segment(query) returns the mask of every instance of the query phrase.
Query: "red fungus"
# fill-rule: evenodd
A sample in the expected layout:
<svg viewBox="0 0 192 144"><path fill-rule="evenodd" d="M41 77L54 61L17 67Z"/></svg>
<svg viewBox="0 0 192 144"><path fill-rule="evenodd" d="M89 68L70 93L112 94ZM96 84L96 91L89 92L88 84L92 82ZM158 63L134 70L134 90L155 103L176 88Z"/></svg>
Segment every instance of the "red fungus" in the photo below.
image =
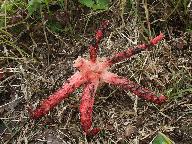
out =
<svg viewBox="0 0 192 144"><path fill-rule="evenodd" d="M83 83L87 81L86 80L84 77L83 78L79 72L77 72L69 79L68 80L68 81L64 83L62 87L46 99L42 102L41 106L32 112L30 112L33 119L37 119L41 117L46 114L59 103L64 99L77 88Z"/></svg>
<svg viewBox="0 0 192 144"><path fill-rule="evenodd" d="M98 84L99 83L87 83L89 84L85 84L85 85L82 96L80 107L80 116L82 128L86 135L94 135L100 131L100 129L98 128L91 128L92 124L92 114L94 102L94 98L95 94Z"/></svg>
<svg viewBox="0 0 192 144"><path fill-rule="evenodd" d="M119 86L126 90L130 91L139 97L149 101L157 104L161 104L166 101L166 97L162 95L158 97L152 92L146 88L143 87L138 84L127 79L119 76L108 71L109 67L114 64L126 59L147 49L148 47L153 46L163 39L164 35L162 33L158 36L151 40L149 44L145 44L139 45L124 51L116 54L110 58L97 58L98 49L98 45L102 38L104 34L104 32L108 25L109 21L103 21L100 28L97 31L93 39L89 48L90 60L87 60L83 58L79 57L75 61L74 65L79 71L75 73L72 77L68 79L68 81L64 83L62 87L46 99L42 103L39 108L35 110L30 112L33 119L37 119L48 113L52 109L76 89L82 85L84 87L81 100L80 107L80 117L82 128L87 136L93 136L101 130L98 128L92 128L92 112L94 103L94 99L96 90L100 83L104 82Z"/></svg>

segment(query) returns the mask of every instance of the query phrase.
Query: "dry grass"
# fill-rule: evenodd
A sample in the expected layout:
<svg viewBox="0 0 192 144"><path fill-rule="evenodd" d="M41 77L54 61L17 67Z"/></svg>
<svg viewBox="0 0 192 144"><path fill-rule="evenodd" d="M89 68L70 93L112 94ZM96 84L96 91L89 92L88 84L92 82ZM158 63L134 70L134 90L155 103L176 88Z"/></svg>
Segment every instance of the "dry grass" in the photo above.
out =
<svg viewBox="0 0 192 144"><path fill-rule="evenodd" d="M134 1L126 7L123 1L113 1L109 11L105 12L90 12L90 10L74 7L79 4L68 3L72 8L68 10L70 14L67 23L64 27L65 33L55 33L45 23L46 19L37 20L33 18L25 19L14 24L10 23L11 15L6 14L7 20L7 28L3 27L0 31L0 64L4 72L4 76L0 82L0 95L1 99L0 104L0 138L3 143L102 143L140 143L142 144L149 143L159 130L163 132L176 142L186 144L192 142L192 120L191 116L192 112L192 60L191 62L192 50L191 48L192 38L189 19L192 18L183 10L180 2L159 1L150 4L143 0L142 2L138 1ZM93 121L93 125L103 128L101 133L92 139L87 139L82 133L79 118L79 109L78 111L81 90L77 91L59 105L47 115L38 121L29 120L27 106L37 107L41 100L47 97L59 87L75 70L72 66L73 61L80 55L86 57L88 42L99 23L104 18L110 20L111 25L101 45L101 56L109 56L118 51L126 50L129 46L138 44L143 41L147 41L148 37L152 37L161 31L165 33L166 37L158 46L121 63L115 65L111 70L119 75L127 77L153 90L157 93L161 93L169 96L169 101L161 106L157 106L153 104L142 101L129 92L108 85L104 85L98 90L94 108ZM177 25L172 24L176 21L178 21Z"/></svg>

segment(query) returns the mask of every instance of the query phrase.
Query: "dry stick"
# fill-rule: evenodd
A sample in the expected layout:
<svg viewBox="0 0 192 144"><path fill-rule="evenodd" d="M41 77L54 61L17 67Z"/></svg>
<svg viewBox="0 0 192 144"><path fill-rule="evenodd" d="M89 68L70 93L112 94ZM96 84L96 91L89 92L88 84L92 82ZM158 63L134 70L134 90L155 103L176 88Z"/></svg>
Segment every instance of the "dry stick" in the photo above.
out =
<svg viewBox="0 0 192 144"><path fill-rule="evenodd" d="M110 72L108 72L102 77L104 77L104 81L111 84L120 86L121 87L126 90L128 90L133 93L139 97L149 101L157 104L161 104L166 101L166 97L162 95L158 97L151 91L146 88L145 88L138 84L128 79L126 79Z"/></svg>
<svg viewBox="0 0 192 144"><path fill-rule="evenodd" d="M151 40L149 44L144 44L136 46L137 47L129 48L129 49L119 53L115 54L116 55L111 58L108 58L107 63L110 65L114 64L126 59L131 57L132 56L141 52L145 50L151 46L154 46L155 45L164 38L164 36L161 32L160 35L159 35L153 39Z"/></svg>
<svg viewBox="0 0 192 144"><path fill-rule="evenodd" d="M87 136L93 136L97 134L100 130L99 128L91 128L92 124L92 114L94 102L95 93L97 88L98 84L94 83L88 83L84 88L81 101L80 108L80 113L81 125L83 130Z"/></svg>
<svg viewBox="0 0 192 144"><path fill-rule="evenodd" d="M64 99L77 88L81 86L86 80L85 78L81 76L80 72L76 72L66 83L64 83L62 87L46 99L44 100L40 106L40 107L33 111L29 110L30 113L32 118L35 119L37 119L45 115L46 114L59 103Z"/></svg>
<svg viewBox="0 0 192 144"><path fill-rule="evenodd" d="M90 60L93 62L95 62L97 58L98 46L99 43L103 37L104 32L107 27L109 23L110 22L106 20L102 22L100 27L96 32L95 37L93 38L89 47Z"/></svg>

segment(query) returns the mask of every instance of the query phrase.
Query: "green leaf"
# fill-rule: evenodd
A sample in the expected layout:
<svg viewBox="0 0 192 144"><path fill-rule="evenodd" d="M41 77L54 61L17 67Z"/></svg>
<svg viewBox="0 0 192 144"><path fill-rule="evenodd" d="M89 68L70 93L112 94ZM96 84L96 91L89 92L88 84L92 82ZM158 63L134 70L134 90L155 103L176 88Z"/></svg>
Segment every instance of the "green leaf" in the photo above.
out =
<svg viewBox="0 0 192 144"><path fill-rule="evenodd" d="M92 8L94 4L94 1L92 0L79 0L80 3L88 7Z"/></svg>
<svg viewBox="0 0 192 144"><path fill-rule="evenodd" d="M28 9L29 15L31 15L40 8L41 4L43 1L44 0L30 0L28 4Z"/></svg>
<svg viewBox="0 0 192 144"><path fill-rule="evenodd" d="M26 3L22 0L13 0L11 1L6 1L2 2L2 5L0 1L0 5L1 4L0 8L0 12L5 12L6 10L6 13L13 14L15 14L15 11L19 9L17 8L24 9L26 8Z"/></svg>
<svg viewBox="0 0 192 144"><path fill-rule="evenodd" d="M175 144L172 140L162 133L160 131L155 138L149 143L152 144Z"/></svg>
<svg viewBox="0 0 192 144"><path fill-rule="evenodd" d="M5 1L1 6L1 11L4 12L6 10L8 12L12 10L14 5L13 4L9 2L9 3Z"/></svg>
<svg viewBox="0 0 192 144"><path fill-rule="evenodd" d="M107 0L79 0L80 3L88 7L93 9L94 10L107 10L108 9L109 1Z"/></svg>
<svg viewBox="0 0 192 144"><path fill-rule="evenodd" d="M55 21L48 21L46 24L50 30L51 29L53 32L57 33L60 33L64 31L62 26L59 22Z"/></svg>

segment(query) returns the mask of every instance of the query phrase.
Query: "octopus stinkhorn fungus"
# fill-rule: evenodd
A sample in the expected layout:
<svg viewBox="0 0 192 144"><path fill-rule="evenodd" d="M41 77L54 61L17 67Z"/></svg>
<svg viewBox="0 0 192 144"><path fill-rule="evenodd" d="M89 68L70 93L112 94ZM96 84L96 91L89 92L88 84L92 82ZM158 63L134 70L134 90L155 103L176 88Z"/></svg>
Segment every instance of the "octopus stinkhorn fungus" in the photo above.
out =
<svg viewBox="0 0 192 144"><path fill-rule="evenodd" d="M162 95L158 97L152 92L146 88L145 88L138 84L126 78L117 75L108 71L110 67L114 64L124 60L147 49L148 48L155 45L164 38L164 35L161 33L156 37L151 40L148 44L144 44L133 47L126 50L122 52L118 53L113 56L109 58L97 58L98 49L98 45L102 38L105 31L108 26L109 22L105 20L101 24L100 28L96 32L96 34L91 42L89 49L90 58L89 60L79 57L75 60L73 66L79 70L69 78L63 85L63 86L42 102L42 104L35 110L30 112L32 119L38 119L46 114L57 105L71 93L75 91L78 87L83 86L83 90L80 105L80 117L82 128L86 136L93 136L97 134L100 130L99 128L92 128L92 112L94 103L94 99L97 88L103 82L119 86L126 90L130 91L139 97L154 103L160 104L166 101L166 97Z"/></svg>

